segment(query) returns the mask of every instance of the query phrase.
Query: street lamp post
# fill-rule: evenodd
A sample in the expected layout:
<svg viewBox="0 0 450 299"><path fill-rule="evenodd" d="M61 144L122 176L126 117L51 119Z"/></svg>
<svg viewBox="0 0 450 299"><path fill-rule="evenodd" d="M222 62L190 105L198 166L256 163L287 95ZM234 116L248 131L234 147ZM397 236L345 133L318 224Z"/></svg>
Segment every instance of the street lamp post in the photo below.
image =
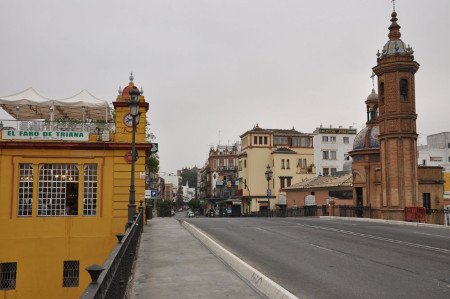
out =
<svg viewBox="0 0 450 299"><path fill-rule="evenodd" d="M135 85L129 92L130 96L130 114L132 117L132 140L131 163L131 174L129 195L128 214L128 224L130 225L133 221L133 217L136 212L135 197L135 161L137 160L135 140L136 130L137 123L139 123L139 115L140 117L139 108L139 96L140 94L139 90Z"/></svg>
<svg viewBox="0 0 450 299"><path fill-rule="evenodd" d="M267 165L265 175L267 182L267 191L268 209L268 218L270 215L270 188L269 184L271 179L272 179L273 172L270 167L271 166Z"/></svg>

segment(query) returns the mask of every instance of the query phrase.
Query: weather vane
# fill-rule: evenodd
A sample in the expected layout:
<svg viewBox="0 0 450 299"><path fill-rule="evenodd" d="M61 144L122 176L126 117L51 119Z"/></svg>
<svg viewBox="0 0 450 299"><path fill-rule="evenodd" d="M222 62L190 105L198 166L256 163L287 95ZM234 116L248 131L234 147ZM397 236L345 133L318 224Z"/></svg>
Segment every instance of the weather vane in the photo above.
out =
<svg viewBox="0 0 450 299"><path fill-rule="evenodd" d="M393 10L395 13L395 0L392 0L393 6Z"/></svg>

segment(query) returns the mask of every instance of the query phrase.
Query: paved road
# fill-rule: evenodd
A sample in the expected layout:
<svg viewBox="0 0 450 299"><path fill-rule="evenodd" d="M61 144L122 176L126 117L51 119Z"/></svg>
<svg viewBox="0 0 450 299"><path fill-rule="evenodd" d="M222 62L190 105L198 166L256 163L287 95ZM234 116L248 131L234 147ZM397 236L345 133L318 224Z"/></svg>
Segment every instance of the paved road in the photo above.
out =
<svg viewBox="0 0 450 299"><path fill-rule="evenodd" d="M195 218L188 221L207 233L232 252L254 267L259 270L297 296L311 298L450 298L450 229L402 225L374 222L365 222L334 219L305 218Z"/></svg>

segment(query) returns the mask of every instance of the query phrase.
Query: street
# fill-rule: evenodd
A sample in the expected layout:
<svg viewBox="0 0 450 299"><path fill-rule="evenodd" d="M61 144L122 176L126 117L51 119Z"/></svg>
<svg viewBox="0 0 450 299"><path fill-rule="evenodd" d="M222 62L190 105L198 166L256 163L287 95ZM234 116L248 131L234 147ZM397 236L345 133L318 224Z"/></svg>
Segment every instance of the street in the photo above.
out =
<svg viewBox="0 0 450 299"><path fill-rule="evenodd" d="M379 222L318 218L193 218L186 220L205 232L243 260L272 279L297 296L311 298L450 298L450 229L392 224Z"/></svg>

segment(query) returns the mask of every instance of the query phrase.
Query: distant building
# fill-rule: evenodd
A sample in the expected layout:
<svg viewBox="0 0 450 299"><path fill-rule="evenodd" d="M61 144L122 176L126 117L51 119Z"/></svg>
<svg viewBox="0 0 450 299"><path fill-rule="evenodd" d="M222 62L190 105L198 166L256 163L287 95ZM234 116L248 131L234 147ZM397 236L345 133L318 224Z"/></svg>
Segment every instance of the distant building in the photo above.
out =
<svg viewBox="0 0 450 299"><path fill-rule="evenodd" d="M346 128L338 127L340 128L332 128L334 127L326 128L321 126L313 132L314 136L313 140L314 154L314 165L318 174L326 176L338 171L343 171L344 162L352 158L347 153L352 150L353 144L357 131L357 130L352 127Z"/></svg>
<svg viewBox="0 0 450 299"><path fill-rule="evenodd" d="M268 187L268 183L265 176L266 168L268 165L273 173L272 178L269 182L270 196L270 209L275 209L279 203L279 194L282 188L288 187L292 184L315 176L313 145L313 135L299 132L294 129L264 129L257 126L241 135L241 151L238 157L239 177L239 190L242 195L242 206L243 212L258 211L264 211L268 209L267 191ZM285 203L284 198L282 203Z"/></svg>
<svg viewBox="0 0 450 299"><path fill-rule="evenodd" d="M287 208L294 208L309 205L315 205L320 206L329 203L332 199L336 205L353 205L352 178L352 174L350 173L339 172L329 176L318 176L305 181L300 182L284 189L286 193ZM311 195L314 195L313 202L307 202L307 196Z"/></svg>
<svg viewBox="0 0 450 299"><path fill-rule="evenodd" d="M443 132L427 136L427 145L419 146L419 156L418 161L419 165L428 166L439 166L443 167L444 187L444 195L445 205L450 205L450 132Z"/></svg>
<svg viewBox="0 0 450 299"><path fill-rule="evenodd" d="M167 183L166 182L165 187L164 199L172 202L175 199L174 194L174 187L172 183Z"/></svg>

